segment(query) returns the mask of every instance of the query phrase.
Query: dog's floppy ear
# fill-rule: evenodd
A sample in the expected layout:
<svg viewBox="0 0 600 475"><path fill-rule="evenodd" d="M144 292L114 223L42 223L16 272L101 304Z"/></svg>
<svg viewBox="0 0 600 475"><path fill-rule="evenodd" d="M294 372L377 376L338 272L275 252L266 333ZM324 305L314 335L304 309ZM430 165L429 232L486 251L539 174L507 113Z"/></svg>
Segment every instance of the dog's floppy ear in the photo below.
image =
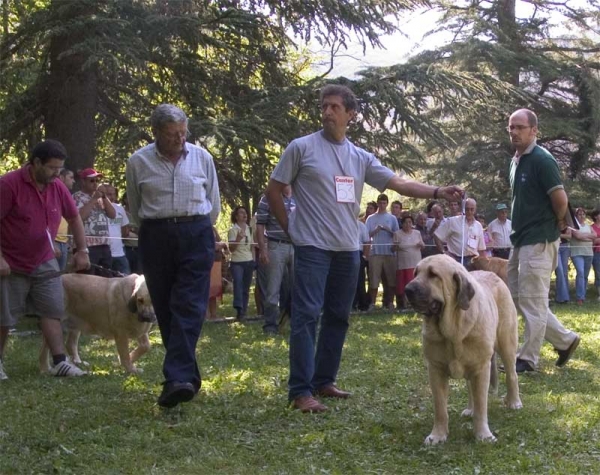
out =
<svg viewBox="0 0 600 475"><path fill-rule="evenodd" d="M456 283L456 296L459 307L463 310L467 310L469 307L470 300L475 296L475 291L468 279L467 276L462 273L457 272L452 276Z"/></svg>

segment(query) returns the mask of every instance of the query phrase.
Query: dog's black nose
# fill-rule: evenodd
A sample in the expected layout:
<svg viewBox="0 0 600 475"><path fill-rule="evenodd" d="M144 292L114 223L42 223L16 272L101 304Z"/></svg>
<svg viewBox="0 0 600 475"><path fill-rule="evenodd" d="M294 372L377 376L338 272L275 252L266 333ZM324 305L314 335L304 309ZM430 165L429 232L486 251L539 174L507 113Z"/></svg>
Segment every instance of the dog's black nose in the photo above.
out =
<svg viewBox="0 0 600 475"><path fill-rule="evenodd" d="M414 297L415 294L415 290L413 285L412 287L410 282L405 288L405 294L409 301L412 301Z"/></svg>

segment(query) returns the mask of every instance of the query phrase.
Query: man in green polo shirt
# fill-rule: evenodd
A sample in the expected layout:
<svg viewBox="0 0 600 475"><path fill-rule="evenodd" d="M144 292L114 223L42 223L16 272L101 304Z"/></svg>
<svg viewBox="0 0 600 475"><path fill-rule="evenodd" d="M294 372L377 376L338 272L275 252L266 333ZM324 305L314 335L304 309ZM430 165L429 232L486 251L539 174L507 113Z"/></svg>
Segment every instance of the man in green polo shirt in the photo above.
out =
<svg viewBox="0 0 600 475"><path fill-rule="evenodd" d="M529 109L519 109L511 115L507 129L515 151L510 170L510 179L512 191L512 230L511 239L514 249L510 256L508 267L509 288L525 320L524 342L518 353L516 367L518 373L535 370L538 363L540 350L544 339L551 343L559 355L555 366L562 367L568 362L579 343L580 337L575 333L566 329L549 309L548 300L551 274L557 264L559 229L566 227L565 218L567 212L568 200L561 179L557 162L549 152L536 144L538 125L537 116Z"/></svg>

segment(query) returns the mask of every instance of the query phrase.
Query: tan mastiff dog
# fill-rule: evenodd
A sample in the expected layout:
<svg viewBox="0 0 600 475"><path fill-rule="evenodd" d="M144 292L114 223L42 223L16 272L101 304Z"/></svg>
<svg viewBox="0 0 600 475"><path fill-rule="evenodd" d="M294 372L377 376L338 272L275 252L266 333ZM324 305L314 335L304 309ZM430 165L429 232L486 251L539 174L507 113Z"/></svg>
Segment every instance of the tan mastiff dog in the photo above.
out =
<svg viewBox="0 0 600 475"><path fill-rule="evenodd" d="M508 286L508 279L507 270L508 260L496 257L479 256L481 257L474 257L466 268L470 271L479 270L492 272L498 275Z"/></svg>
<svg viewBox="0 0 600 475"><path fill-rule="evenodd" d="M507 388L506 405L512 409L522 408L515 368L518 339L517 328L517 313L507 286L493 273L481 271L469 272L452 258L445 255L435 255L423 259L417 266L414 279L406 288L407 297L417 312L423 314L423 348L428 369L430 385L434 401L434 423L432 432L425 440L425 444L443 443L448 437L448 423L447 402L449 390L449 378L466 378L469 391L468 407L463 411L462 416L473 416L474 433L477 440L496 441L489 428L487 417L487 401L491 374L496 375L496 364L493 360L494 350L499 353L505 365Z"/></svg>
<svg viewBox="0 0 600 475"><path fill-rule="evenodd" d="M78 342L81 332L97 335L115 341L121 365L130 373L142 372L133 364L151 348L148 333L156 318L144 276L133 274L120 278L108 278L91 275L77 274L67 274L61 277L65 294L65 302L67 335L66 348L74 364L83 364L78 352ZM48 352L44 343L40 357L40 368L43 372L48 370ZM129 339L137 339L138 346L130 353L129 347Z"/></svg>

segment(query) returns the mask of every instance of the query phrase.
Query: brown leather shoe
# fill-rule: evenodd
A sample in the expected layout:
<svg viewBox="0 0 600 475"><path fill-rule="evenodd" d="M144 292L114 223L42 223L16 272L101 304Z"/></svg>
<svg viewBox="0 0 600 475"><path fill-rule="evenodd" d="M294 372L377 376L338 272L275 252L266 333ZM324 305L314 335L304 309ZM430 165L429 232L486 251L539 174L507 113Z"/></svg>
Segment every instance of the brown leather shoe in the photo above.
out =
<svg viewBox="0 0 600 475"><path fill-rule="evenodd" d="M298 409L303 413L319 413L327 411L329 409L324 405L322 404L313 397L311 396L301 396L293 400L292 404L292 408Z"/></svg>
<svg viewBox="0 0 600 475"><path fill-rule="evenodd" d="M322 397L346 399L350 397L351 393L339 389L335 385L331 384L317 389L315 392L316 395Z"/></svg>

